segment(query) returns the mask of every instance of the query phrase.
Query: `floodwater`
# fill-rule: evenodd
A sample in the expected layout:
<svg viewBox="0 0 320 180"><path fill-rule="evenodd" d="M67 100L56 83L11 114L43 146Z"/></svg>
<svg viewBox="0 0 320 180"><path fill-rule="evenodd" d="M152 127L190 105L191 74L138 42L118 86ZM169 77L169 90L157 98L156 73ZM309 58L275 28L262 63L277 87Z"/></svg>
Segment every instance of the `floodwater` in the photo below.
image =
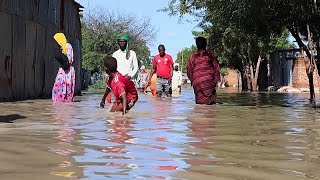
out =
<svg viewBox="0 0 320 180"><path fill-rule="evenodd" d="M261 93L257 94L220 91L219 97L223 104L211 106L194 105L192 89L185 88L181 96L170 99L166 98L158 100L148 95L141 94L136 105L127 115L123 116L118 113L113 114L108 112L108 108L100 110L99 105L102 94L84 93L82 97L77 97L78 102L62 104L54 104L49 100L35 100L16 102L0 103L0 179L28 180L41 179L159 179L203 179L270 180L320 179L320 124L319 109L315 110L308 107L308 94L295 94Z"/></svg>

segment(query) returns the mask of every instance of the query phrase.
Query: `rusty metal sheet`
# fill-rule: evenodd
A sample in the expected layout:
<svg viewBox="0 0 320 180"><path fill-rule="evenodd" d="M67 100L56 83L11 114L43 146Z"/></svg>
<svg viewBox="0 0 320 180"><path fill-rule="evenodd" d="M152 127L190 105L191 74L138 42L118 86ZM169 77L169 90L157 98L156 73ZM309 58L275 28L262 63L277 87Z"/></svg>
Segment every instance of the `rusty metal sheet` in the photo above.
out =
<svg viewBox="0 0 320 180"><path fill-rule="evenodd" d="M34 4L34 0L26 0L27 3L26 4L27 9L26 12L26 16L28 20L32 20L33 18L33 12Z"/></svg>
<svg viewBox="0 0 320 180"><path fill-rule="evenodd" d="M4 0L0 0L0 11L3 11L4 5Z"/></svg>
<svg viewBox="0 0 320 180"><path fill-rule="evenodd" d="M76 91L78 95L81 91L81 84L82 80L81 75L81 67L82 62L81 57L81 41L77 39L73 38L72 43L74 54L74 66L76 74L76 88L75 93Z"/></svg>
<svg viewBox="0 0 320 180"><path fill-rule="evenodd" d="M49 20L48 12L49 8L49 0L41 0L39 3L39 10L38 14L39 12L38 18L39 16L39 23L43 25L44 25L48 24Z"/></svg>
<svg viewBox="0 0 320 180"><path fill-rule="evenodd" d="M3 11L6 12L11 13L12 9L12 0L3 0Z"/></svg>
<svg viewBox="0 0 320 180"><path fill-rule="evenodd" d="M54 79L57 73L58 69L58 63L54 58L54 48L57 46L54 44L54 40L53 37L56 32L58 32L56 26L49 24L46 31L46 46L47 48L45 56L45 82L43 90L43 95L46 96L51 96L52 86L53 88Z"/></svg>
<svg viewBox="0 0 320 180"><path fill-rule="evenodd" d="M37 50L36 52L37 43L36 39L37 33L37 24L32 21L27 21L26 26L26 43L25 41L26 46L26 50L25 67L25 89L24 96L27 97L31 97L31 98L35 97L34 86L35 88L35 72L36 54Z"/></svg>
<svg viewBox="0 0 320 180"><path fill-rule="evenodd" d="M39 15L38 11L39 13L39 0L26 0L27 3L26 4L27 9L26 14L28 20L31 20L35 22L38 22Z"/></svg>
<svg viewBox="0 0 320 180"><path fill-rule="evenodd" d="M76 18L78 17L77 15L79 11L79 10L72 1L71 1L68 7L69 8L68 12L69 11L68 15L69 21L68 19L69 25L69 32L72 36L76 36L77 20Z"/></svg>
<svg viewBox="0 0 320 180"><path fill-rule="evenodd" d="M1 41L0 46L0 93L0 99L5 100L12 98L12 89L11 91L12 83L11 69L12 65L12 15L7 14L3 12L0 12L0 24L5 24L8 26L2 26L0 29L0 37Z"/></svg>
<svg viewBox="0 0 320 180"><path fill-rule="evenodd" d="M40 1L42 0L34 0L33 13L33 20L34 22L38 22L39 20L39 15L40 7L39 9Z"/></svg>
<svg viewBox="0 0 320 180"><path fill-rule="evenodd" d="M60 23L60 5L61 1L59 0L50 0L49 3L49 11L48 11L50 23L55 25L59 25Z"/></svg>
<svg viewBox="0 0 320 180"><path fill-rule="evenodd" d="M11 1L12 5L12 8L11 13L17 15L25 15L27 1L25 0L24 1L20 0L11 0L12 2Z"/></svg>
<svg viewBox="0 0 320 180"><path fill-rule="evenodd" d="M79 39L81 40L82 39L81 28L80 15L78 14L74 15L76 16L75 19L76 17L75 24L75 32L74 36Z"/></svg>
<svg viewBox="0 0 320 180"><path fill-rule="evenodd" d="M12 88L13 94L15 99L21 99L25 98L24 95L24 91L25 65L26 47L25 42L26 36L26 32L25 19L17 16L13 16L13 32L12 36L13 40L12 64Z"/></svg>
<svg viewBox="0 0 320 180"><path fill-rule="evenodd" d="M47 61L46 56L47 49L46 36L46 28L43 26L38 24L37 27L37 35L36 39L37 43L36 49L37 48L36 58L35 67L35 93L37 96L41 96L43 91L43 87L45 82L45 61Z"/></svg>

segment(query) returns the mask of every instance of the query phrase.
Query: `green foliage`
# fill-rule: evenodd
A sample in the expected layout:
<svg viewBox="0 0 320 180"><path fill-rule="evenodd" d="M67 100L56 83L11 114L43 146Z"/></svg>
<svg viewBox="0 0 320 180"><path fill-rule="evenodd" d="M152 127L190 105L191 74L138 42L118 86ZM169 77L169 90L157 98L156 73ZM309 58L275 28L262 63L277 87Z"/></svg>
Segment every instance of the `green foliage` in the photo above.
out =
<svg viewBox="0 0 320 180"><path fill-rule="evenodd" d="M289 34L290 34L288 30L286 28L282 33L280 37L271 39L273 40L272 44L273 48L277 50L282 49L288 49L295 48L295 45L293 43L289 42Z"/></svg>
<svg viewBox="0 0 320 180"><path fill-rule="evenodd" d="M193 45L189 48L183 48L183 50L178 52L177 57L177 58L176 62L179 63L180 67L181 67L183 72L186 72L187 70L187 66L189 58L192 53L192 52L196 50L196 47L197 46ZM182 64L182 60L183 58L183 62Z"/></svg>
<svg viewBox="0 0 320 180"><path fill-rule="evenodd" d="M105 89L106 87L102 80L97 80L94 84L89 87L91 89Z"/></svg>
<svg viewBox="0 0 320 180"><path fill-rule="evenodd" d="M229 73L227 69L228 68L221 68L220 71L220 75L223 76L227 76Z"/></svg>
<svg viewBox="0 0 320 180"><path fill-rule="evenodd" d="M82 23L82 31L83 59L82 64L84 68L92 71L99 72L101 71L102 59L107 55L112 55L112 53L118 49L118 46L115 38L117 33L124 32L128 33L131 38L129 45L130 49L136 52L139 64L144 64L148 63L150 55L150 51L147 45L147 42L150 42L154 39L156 32L150 22L150 19L144 18L139 18L135 16L127 14L121 13L115 13L110 11L102 10L104 11L100 11L94 12L85 16L81 19Z"/></svg>
<svg viewBox="0 0 320 180"><path fill-rule="evenodd" d="M256 56L262 53L266 55L273 50L283 48L291 48L292 46L287 40L289 31L297 42L300 48L302 46L310 58L310 53L303 41L307 35L307 25L309 25L315 41L318 42L320 31L320 24L319 1L307 0L308 1L294 0L289 1L287 0L244 0L240 1L228 0L180 0L182 1L170 0L168 7L161 10L173 15L179 15L190 14L196 16L201 19L199 26L203 28L206 34L210 34L211 43L220 56L224 56L223 60L233 58L236 60L231 60L230 64L245 66L248 55L248 49L250 49L253 61L258 58ZM235 64L231 61L237 62Z"/></svg>
<svg viewBox="0 0 320 180"><path fill-rule="evenodd" d="M95 72L99 72L102 67L102 62L101 60L103 59L104 55L103 53L93 52L95 51L90 51L88 52L83 54L83 60L82 64L84 68Z"/></svg>

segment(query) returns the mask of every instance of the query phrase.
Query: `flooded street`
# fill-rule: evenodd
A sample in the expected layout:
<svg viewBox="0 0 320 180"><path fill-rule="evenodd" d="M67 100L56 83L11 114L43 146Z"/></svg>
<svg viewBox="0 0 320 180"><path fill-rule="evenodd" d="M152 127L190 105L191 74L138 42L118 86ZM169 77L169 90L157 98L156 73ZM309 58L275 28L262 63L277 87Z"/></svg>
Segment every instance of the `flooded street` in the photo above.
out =
<svg viewBox="0 0 320 180"><path fill-rule="evenodd" d="M80 97L75 97L78 102L61 104L54 104L49 100L35 100L0 103L0 144L0 179L22 179L26 180L41 179L188 179L235 179L240 180L249 179L270 180L320 179L320 109L315 110L308 107L308 94L293 94L263 93L255 94L245 93L219 92L219 100L224 104L211 106L194 105L192 89L185 88L181 96L170 99L164 98L158 100L148 95L140 94L137 104L127 115L123 116L119 113L113 114L108 112L109 107L100 110L99 105L102 94L85 93Z"/></svg>

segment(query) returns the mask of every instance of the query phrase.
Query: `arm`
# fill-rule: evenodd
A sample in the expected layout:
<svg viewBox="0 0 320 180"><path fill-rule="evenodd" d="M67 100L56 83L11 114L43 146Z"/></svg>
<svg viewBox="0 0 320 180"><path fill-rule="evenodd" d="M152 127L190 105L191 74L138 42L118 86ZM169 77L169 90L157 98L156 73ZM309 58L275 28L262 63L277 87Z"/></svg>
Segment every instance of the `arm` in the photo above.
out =
<svg viewBox="0 0 320 180"><path fill-rule="evenodd" d="M63 70L67 70L69 68L69 64L68 57L66 55L62 54L62 53L60 49L56 49L56 47L54 51L54 56L55 58L60 64Z"/></svg>
<svg viewBox="0 0 320 180"><path fill-rule="evenodd" d="M130 78L135 76L138 70L138 63L136 55L137 54L133 51L129 52L132 53L132 57L133 69L132 71L128 73L128 76L130 76Z"/></svg>
<svg viewBox="0 0 320 180"><path fill-rule="evenodd" d="M100 103L100 107L103 108L104 108L105 104L105 100L108 95L111 91L109 87L107 87L105 91L104 95Z"/></svg>
<svg viewBox="0 0 320 180"><path fill-rule="evenodd" d="M122 107L123 105L122 109L123 107L122 111L122 115L125 115L123 114L127 113L127 105L128 107L127 102L126 94L124 92L120 97L122 100Z"/></svg>

